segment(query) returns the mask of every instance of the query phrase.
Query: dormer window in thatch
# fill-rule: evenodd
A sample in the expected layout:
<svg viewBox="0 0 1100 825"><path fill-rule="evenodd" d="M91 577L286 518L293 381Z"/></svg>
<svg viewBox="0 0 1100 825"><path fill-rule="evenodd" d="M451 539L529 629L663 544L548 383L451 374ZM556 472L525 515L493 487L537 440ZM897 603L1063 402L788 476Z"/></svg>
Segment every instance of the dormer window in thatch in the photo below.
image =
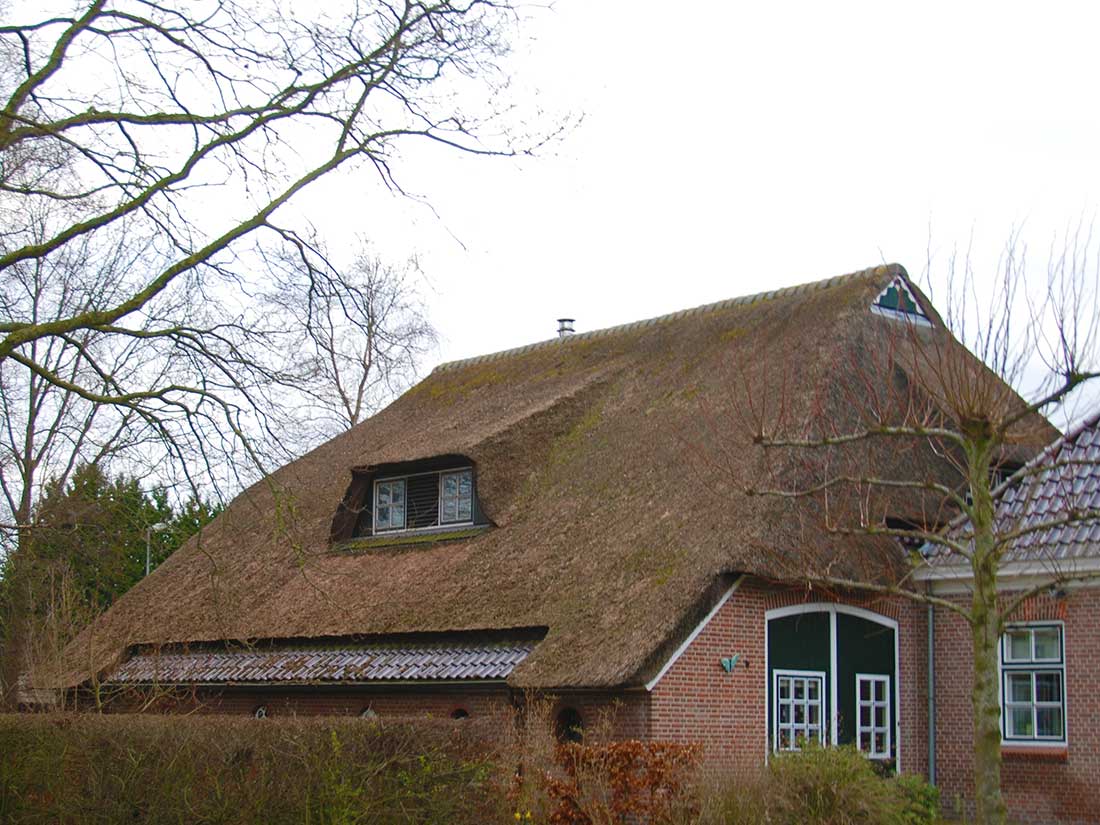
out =
<svg viewBox="0 0 1100 825"><path fill-rule="evenodd" d="M374 482L373 501L373 533L473 524L473 468L462 468L443 472L425 472L397 478L379 478Z"/></svg>
<svg viewBox="0 0 1100 825"><path fill-rule="evenodd" d="M352 539L392 537L404 541L407 535L448 536L456 530L475 530L488 527L489 523L478 502L475 466L469 459L459 455L445 455L427 459L377 466L354 471L351 485L334 520L332 538L334 544Z"/></svg>
<svg viewBox="0 0 1100 825"><path fill-rule="evenodd" d="M930 327L931 323L904 281L899 277L879 294L871 308L873 312L887 317L911 322Z"/></svg>

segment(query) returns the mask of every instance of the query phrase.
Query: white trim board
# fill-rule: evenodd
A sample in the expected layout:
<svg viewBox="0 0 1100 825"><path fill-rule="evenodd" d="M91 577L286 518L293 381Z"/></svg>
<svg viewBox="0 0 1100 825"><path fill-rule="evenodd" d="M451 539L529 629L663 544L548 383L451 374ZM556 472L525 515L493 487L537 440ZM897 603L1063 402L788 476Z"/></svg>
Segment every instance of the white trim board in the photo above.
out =
<svg viewBox="0 0 1100 825"><path fill-rule="evenodd" d="M684 641L673 653L656 675L650 681L645 684L645 689L651 692L661 679L676 662L714 617L728 601L746 577L742 575L737 578L726 592L720 598L717 603L703 619L691 632Z"/></svg>
<svg viewBox="0 0 1100 825"><path fill-rule="evenodd" d="M1038 561L1014 561L1001 565L998 571L998 590L1013 590L1036 586L1047 581L1061 589L1100 588L1100 557L1076 557ZM938 566L927 566L914 571L913 580L927 583L935 594L958 594L970 592L974 574L969 566L955 564Z"/></svg>

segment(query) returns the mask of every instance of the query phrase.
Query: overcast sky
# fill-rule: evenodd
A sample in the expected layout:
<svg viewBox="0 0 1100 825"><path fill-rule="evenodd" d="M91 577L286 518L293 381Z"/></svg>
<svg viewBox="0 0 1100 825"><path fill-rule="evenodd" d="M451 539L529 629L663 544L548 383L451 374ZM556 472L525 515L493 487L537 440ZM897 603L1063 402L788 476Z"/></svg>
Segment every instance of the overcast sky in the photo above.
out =
<svg viewBox="0 0 1100 825"><path fill-rule="evenodd" d="M518 94L561 116L583 115L583 122L533 160L463 158L437 151L406 155L398 175L435 208L379 196L366 186L361 201L334 200L325 188L313 193L311 217L336 240L359 232L395 260L415 251L433 284L428 306L442 337L438 361L466 357L552 337L555 317L574 316L580 332L895 260L920 277L930 239L937 269L953 247L971 247L978 270L991 268L1011 231L1020 227L1039 275L1051 243L1060 244L1067 228L1095 217L1100 180L1100 50L1095 47L1100 5L1081 3L664 3L617 0L557 0L548 11L533 11L513 61Z"/></svg>

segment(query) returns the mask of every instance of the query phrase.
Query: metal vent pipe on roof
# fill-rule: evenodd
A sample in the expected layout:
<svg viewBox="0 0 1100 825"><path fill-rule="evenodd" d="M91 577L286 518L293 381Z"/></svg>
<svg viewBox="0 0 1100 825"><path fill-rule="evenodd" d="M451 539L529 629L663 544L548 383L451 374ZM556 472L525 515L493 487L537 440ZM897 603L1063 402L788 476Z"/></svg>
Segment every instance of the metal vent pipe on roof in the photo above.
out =
<svg viewBox="0 0 1100 825"><path fill-rule="evenodd" d="M558 328L557 332L560 339L575 333L574 326L575 319L571 318L557 318Z"/></svg>

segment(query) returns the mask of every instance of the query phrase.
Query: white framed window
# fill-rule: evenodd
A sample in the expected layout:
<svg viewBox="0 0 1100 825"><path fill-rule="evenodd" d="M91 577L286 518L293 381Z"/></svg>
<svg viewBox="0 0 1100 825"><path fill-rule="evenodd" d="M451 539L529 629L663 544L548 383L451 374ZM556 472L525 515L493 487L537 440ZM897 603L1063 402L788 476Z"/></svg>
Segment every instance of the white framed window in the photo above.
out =
<svg viewBox="0 0 1100 825"><path fill-rule="evenodd" d="M803 742L825 744L825 713L824 692L825 672L777 670L773 672L774 720L774 732L773 749L777 751L799 751Z"/></svg>
<svg viewBox="0 0 1100 825"><path fill-rule="evenodd" d="M874 759L883 759L891 757L891 746L890 677L885 675L856 674L857 723L856 740L858 749Z"/></svg>
<svg viewBox="0 0 1100 825"><path fill-rule="evenodd" d="M473 477L470 468L458 471L440 473L440 493L439 520L440 524L466 523L473 521Z"/></svg>
<svg viewBox="0 0 1100 825"><path fill-rule="evenodd" d="M374 518L374 528L379 531L392 530L401 530L405 528L406 501L405 494L406 482L403 478L377 481L375 485Z"/></svg>
<svg viewBox="0 0 1100 825"><path fill-rule="evenodd" d="M1066 705L1064 639L1063 627L1059 622L1010 626L1002 636L1000 649L1001 675L1002 735L1005 741L1015 743L1066 743Z"/></svg>

